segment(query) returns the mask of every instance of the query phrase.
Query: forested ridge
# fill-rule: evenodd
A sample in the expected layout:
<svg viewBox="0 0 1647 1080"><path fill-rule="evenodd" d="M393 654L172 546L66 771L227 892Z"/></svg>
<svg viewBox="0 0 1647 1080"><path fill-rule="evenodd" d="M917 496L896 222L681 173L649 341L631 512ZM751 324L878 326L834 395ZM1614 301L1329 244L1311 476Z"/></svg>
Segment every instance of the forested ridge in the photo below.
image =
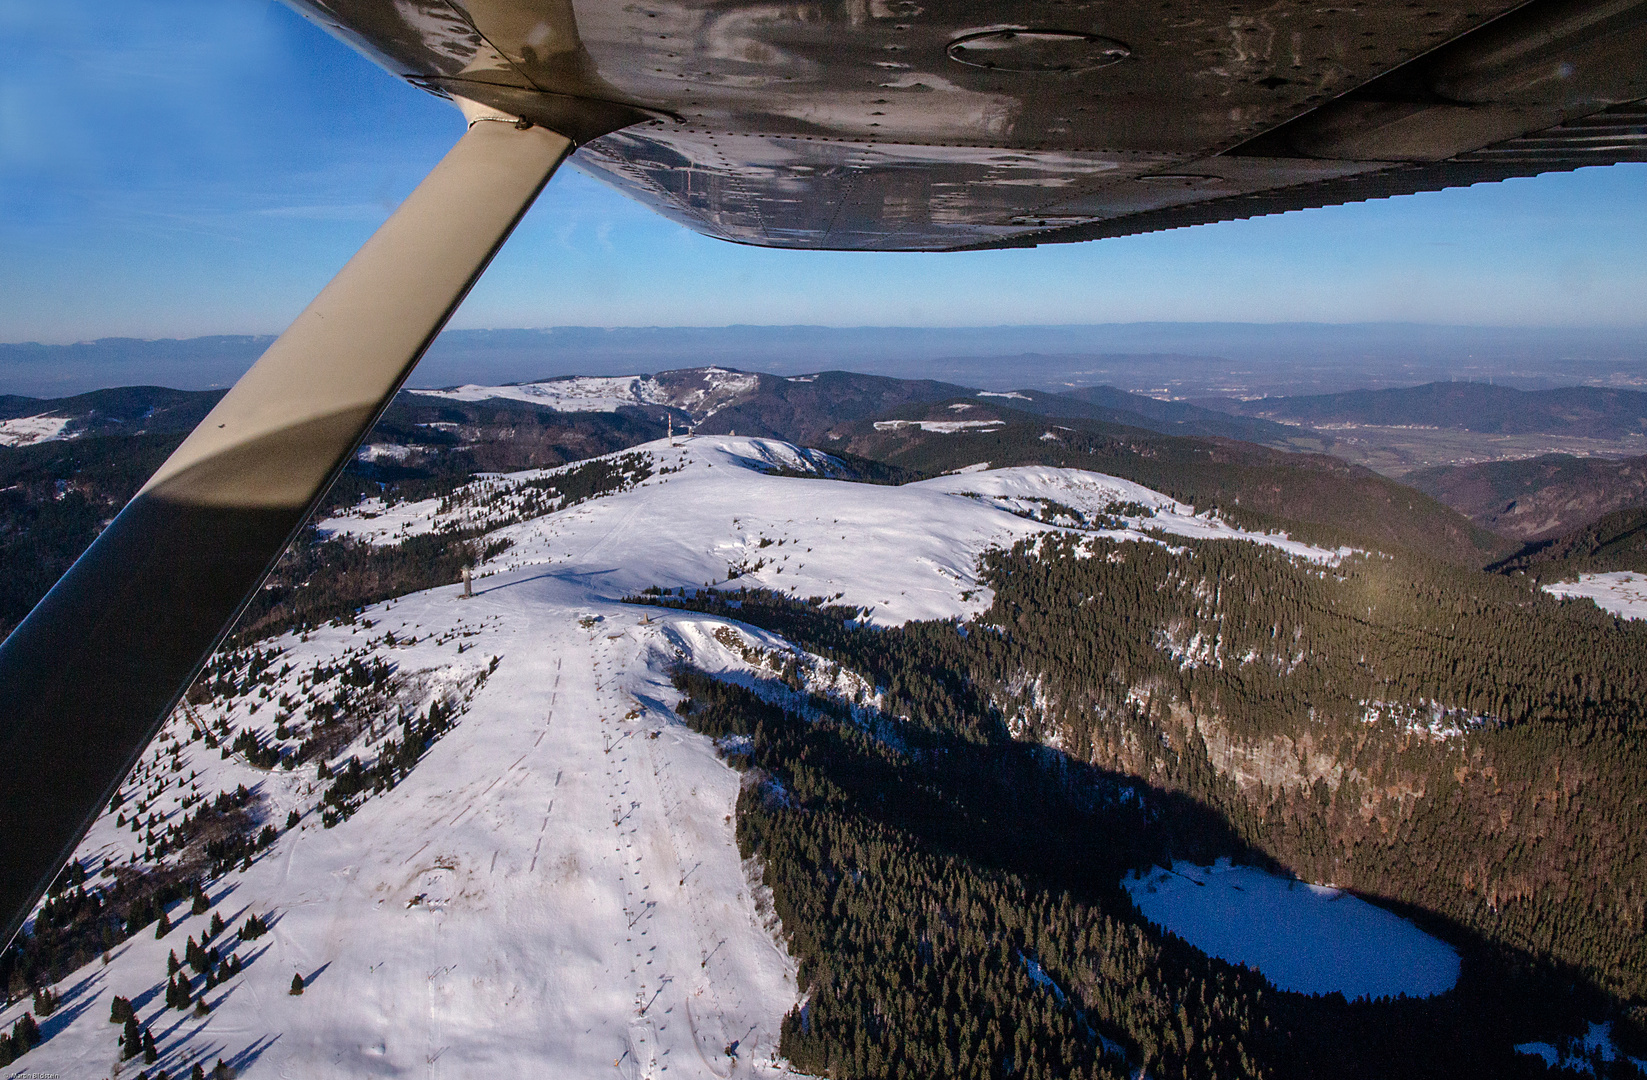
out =
<svg viewBox="0 0 1647 1080"><path fill-rule="evenodd" d="M1543 1067L1507 1049L1540 1033L1553 1040L1603 1018L1638 1056L1647 999L1647 840L1640 702L1647 699L1647 627L1542 594L1528 583L1407 556L1354 555L1329 568L1256 545L1216 541L1158 544L1062 534L986 557L993 607L975 622L859 628L855 610L752 592L650 598L757 624L863 676L883 691L897 734L880 739L815 697L809 720L687 671L688 722L714 735L749 734L734 758L756 777L740 801L739 840L761 860L813 996L785 1031L796 1065L841 1076L1099 1075L1148 1062L1149 1075L1514 1075ZM1346 887L1411 917L1458 948L1465 964L1458 988L1433 1000L1374 1003L1280 993L1147 927L1117 886L1126 869L1222 855ZM1162 1013L1136 986L1194 1007ZM1105 1058L1103 1037L1127 1052Z"/></svg>
<svg viewBox="0 0 1647 1080"><path fill-rule="evenodd" d="M950 431L862 424L843 445L852 452L931 475L986 462L993 468L1038 465L1085 469L1129 479L1205 511L1215 509L1236 525L1259 529L1282 529L1330 548L1345 543L1405 549L1473 568L1507 552L1511 545L1429 496L1365 469L1325 455L1292 453L1233 440L1177 437L1080 418L1042 418L973 400L962 415L943 404L894 414L954 421L959 414L970 420L1000 419L1002 427Z"/></svg>
<svg viewBox="0 0 1647 1080"><path fill-rule="evenodd" d="M1000 589L988 618L1005 630L979 674L1003 684L1030 672L1040 679L1041 707L1024 710L1039 737L1056 736L1079 757L1155 778L1217 808L1247 840L1309 879L1328 880L1444 916L1492 941L1580 971L1631 1002L1647 1002L1647 817L1643 809L1642 701L1647 701L1647 626L1615 619L1586 602L1559 602L1517 582L1386 556L1360 556L1326 572L1252 545L1201 542L1175 552L1157 545L1088 541L1084 559L1068 539L1036 553L1024 546L993 558L990 577Z"/></svg>
<svg viewBox="0 0 1647 1080"><path fill-rule="evenodd" d="M1647 506L1613 512L1561 537L1527 544L1521 551L1489 568L1501 573L1524 573L1539 581L1571 580L1581 573L1625 571L1647 574Z"/></svg>

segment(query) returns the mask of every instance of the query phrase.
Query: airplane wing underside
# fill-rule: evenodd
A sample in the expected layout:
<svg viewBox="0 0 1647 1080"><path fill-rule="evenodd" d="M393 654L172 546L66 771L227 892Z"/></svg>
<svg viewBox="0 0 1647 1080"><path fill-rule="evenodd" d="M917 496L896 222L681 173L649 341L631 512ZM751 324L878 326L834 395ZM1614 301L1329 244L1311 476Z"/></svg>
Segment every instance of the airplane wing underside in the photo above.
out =
<svg viewBox="0 0 1647 1080"><path fill-rule="evenodd" d="M719 238L762 246L864 250L943 250L1085 240L1647 158L1647 3L1642 0L1402 0L1319 5L1295 0L1016 0L793 0L293 0L303 10L398 74L433 92L474 99L567 133L582 144L572 163L684 225Z"/></svg>

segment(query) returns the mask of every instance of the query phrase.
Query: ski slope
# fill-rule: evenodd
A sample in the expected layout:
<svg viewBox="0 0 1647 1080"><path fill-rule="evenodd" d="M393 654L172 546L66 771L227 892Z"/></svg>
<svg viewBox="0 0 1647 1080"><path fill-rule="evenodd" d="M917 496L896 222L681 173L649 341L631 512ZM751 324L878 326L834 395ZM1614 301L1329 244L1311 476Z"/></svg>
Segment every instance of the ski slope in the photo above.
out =
<svg viewBox="0 0 1647 1080"><path fill-rule="evenodd" d="M151 835L215 794L247 786L257 818L279 832L271 845L213 882L204 914L175 903L165 939L145 929L58 984L64 1005L41 1023L48 1039L0 1075L108 1076L119 1061L111 997L128 997L160 1045L159 1067L176 1077L222 1058L247 1077L468 1076L677 1078L781 1075L780 1021L799 999L795 970L753 867L740 861L732 821L740 777L674 715L670 667L679 659L747 681L759 676L738 645L787 650L782 640L701 615L621 604L622 597L650 586L754 585L863 605L876 624L974 615L989 604L976 567L984 550L1061 528L1026 513L1102 514L1131 503L1128 523L1096 534L1163 542L1144 533L1254 540L1324 563L1342 554L1234 530L1150 490L1096 473L1036 468L964 473L896 488L819 478L836 468L825 455L773 441L725 436L646 444L635 451L653 470L634 487L493 530L513 545L481 568L471 600L451 585L368 608L357 621L262 643L277 653L263 673L173 716L77 854L90 870L150 861ZM393 667L367 723L324 757L336 771L351 754L370 762L401 717L450 706L457 722L394 788L366 797L352 817L325 827L319 761L265 770L208 746L201 732L251 730L266 742L303 725L302 708L347 691L338 667L350 660ZM517 509L529 483L557 473L541 471L475 480L465 501L364 505L321 524L329 532L381 543ZM214 911L232 928L213 943L242 957L245 970L208 992L206 1016L163 1008L167 954L202 936ZM233 932L251 913L271 917L267 936L236 944ZM294 973L307 983L301 997L288 993ZM142 830L121 822L140 805ZM0 1013L8 1028L28 1002Z"/></svg>
<svg viewBox="0 0 1647 1080"><path fill-rule="evenodd" d="M268 686L275 700L313 663L361 649L436 683L463 686L501 657L459 721L403 781L330 830L320 825L315 768L263 771L184 741L179 773L154 766L190 724L181 712L147 756L143 775L190 777L206 795L244 783L262 795L263 817L278 826L294 808L304 817L246 870L231 873L211 889L212 908L236 927L251 913L273 913L271 934L239 948L245 971L207 996L214 1009L204 1018L161 1008L167 952L202 934L211 915L173 908L174 930L162 941L143 931L59 985L66 1005L44 1023L50 1038L9 1070L104 1077L117 1059L118 1026L107 1022L112 995L129 997L161 1043L161 1062L173 1075L223 1057L248 1077L528 1076L720 1077L774 1075L779 1021L797 999L793 964L767 925L732 835L739 776L718 760L710 743L674 721L667 667L684 639L726 652L686 616L659 615L596 594L578 574L525 574L491 579L479 597L464 602L457 587L434 590L374 609L361 624L275 642L294 674ZM104 815L79 852L94 865L130 857L134 840ZM273 728L270 704L248 716L255 694L222 708L232 725ZM699 657L711 668L741 661L728 654ZM310 983L300 998L287 993L294 973ZM176 803L162 795L150 808L169 817ZM388 647L384 633L417 643Z"/></svg>

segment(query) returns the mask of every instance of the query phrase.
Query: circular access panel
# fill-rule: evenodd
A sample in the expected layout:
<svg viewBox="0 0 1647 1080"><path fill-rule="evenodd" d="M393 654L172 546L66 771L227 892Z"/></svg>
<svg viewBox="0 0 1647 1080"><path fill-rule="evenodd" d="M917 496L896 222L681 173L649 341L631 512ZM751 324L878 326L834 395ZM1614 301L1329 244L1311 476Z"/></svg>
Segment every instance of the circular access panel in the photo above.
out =
<svg viewBox="0 0 1647 1080"><path fill-rule="evenodd" d="M1082 72L1114 64L1130 56L1130 49L1119 41L1092 34L1046 29L1009 29L986 31L964 35L951 42L947 48L948 56L959 63L992 70L1014 72Z"/></svg>

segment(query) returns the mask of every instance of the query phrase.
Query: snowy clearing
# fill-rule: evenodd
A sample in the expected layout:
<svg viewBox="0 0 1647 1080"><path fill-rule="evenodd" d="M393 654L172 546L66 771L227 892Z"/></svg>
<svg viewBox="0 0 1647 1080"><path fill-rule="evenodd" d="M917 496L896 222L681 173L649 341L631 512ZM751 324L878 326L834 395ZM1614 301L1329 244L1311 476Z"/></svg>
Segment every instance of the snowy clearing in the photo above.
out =
<svg viewBox="0 0 1647 1080"><path fill-rule="evenodd" d="M70 422L69 418L41 415L0 421L0 446L22 446L40 442L61 440L74 437L63 433Z"/></svg>
<svg viewBox="0 0 1647 1080"><path fill-rule="evenodd" d="M1122 882L1145 917L1212 956L1258 969L1280 989L1315 994L1342 992L1347 999L1434 995L1451 989L1457 982L1460 964L1457 952L1402 918L1337 889L1278 877L1256 868L1233 866L1223 859L1210 868L1178 861L1171 870L1158 867L1145 876L1130 875Z"/></svg>
<svg viewBox="0 0 1647 1080"><path fill-rule="evenodd" d="M383 443L375 443L362 446L356 453L357 460L368 463L376 463L386 461L397 463L405 463L414 453L414 448L403 444Z"/></svg>
<svg viewBox="0 0 1647 1080"><path fill-rule="evenodd" d="M1559 597L1588 598L1605 610L1619 617L1629 619L1647 619L1647 575L1630 572L1581 573L1577 582L1560 582L1543 585L1544 591Z"/></svg>

